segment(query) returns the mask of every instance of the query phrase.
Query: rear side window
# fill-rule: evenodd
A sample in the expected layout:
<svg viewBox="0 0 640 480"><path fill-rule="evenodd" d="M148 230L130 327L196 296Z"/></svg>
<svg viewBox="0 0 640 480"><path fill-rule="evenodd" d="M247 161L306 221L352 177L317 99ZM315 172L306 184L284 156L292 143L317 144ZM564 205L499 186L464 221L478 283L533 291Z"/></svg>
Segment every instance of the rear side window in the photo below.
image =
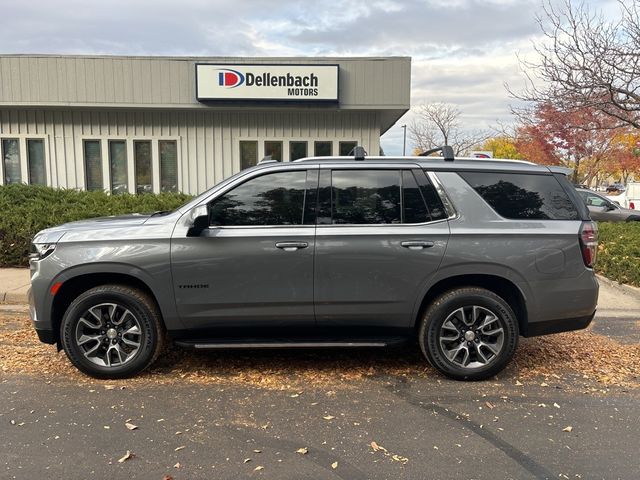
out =
<svg viewBox="0 0 640 480"><path fill-rule="evenodd" d="M470 184L497 213L506 218L513 219L540 219L563 220L576 220L580 218L576 207L556 178L552 175L485 172L460 172L461 177Z"/></svg>

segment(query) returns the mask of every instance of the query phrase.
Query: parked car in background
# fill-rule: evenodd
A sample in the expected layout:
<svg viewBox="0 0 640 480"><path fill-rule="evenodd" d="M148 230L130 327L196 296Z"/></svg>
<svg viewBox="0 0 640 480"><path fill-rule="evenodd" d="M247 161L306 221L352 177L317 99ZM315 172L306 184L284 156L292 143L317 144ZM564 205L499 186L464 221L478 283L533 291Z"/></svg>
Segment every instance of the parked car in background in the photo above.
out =
<svg viewBox="0 0 640 480"><path fill-rule="evenodd" d="M610 221L614 222L629 221L640 221L640 212L632 209L626 208L616 203L607 197L587 189L580 189L576 189L588 208L592 219L598 221Z"/></svg>
<svg viewBox="0 0 640 480"><path fill-rule="evenodd" d="M608 186L607 185L606 192L609 193L613 193L615 194L625 192L626 188L623 184L619 183L615 183Z"/></svg>

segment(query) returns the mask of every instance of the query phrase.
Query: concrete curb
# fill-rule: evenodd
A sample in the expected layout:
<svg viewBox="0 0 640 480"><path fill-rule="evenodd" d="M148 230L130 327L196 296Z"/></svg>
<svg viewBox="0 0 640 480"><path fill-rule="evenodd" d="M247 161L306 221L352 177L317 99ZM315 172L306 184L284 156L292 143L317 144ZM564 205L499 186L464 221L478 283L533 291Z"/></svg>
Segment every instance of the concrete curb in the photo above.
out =
<svg viewBox="0 0 640 480"><path fill-rule="evenodd" d="M0 292L0 303L11 304L24 304L28 303L28 298L26 292L16 292L10 291L8 292Z"/></svg>
<svg viewBox="0 0 640 480"><path fill-rule="evenodd" d="M596 274L598 281L606 284L610 286L621 290L633 296L640 298L640 288L625 284L620 283L607 278L599 274Z"/></svg>
<svg viewBox="0 0 640 480"><path fill-rule="evenodd" d="M0 268L0 303L11 304L26 304L28 301L27 293L30 286L30 271L26 268Z"/></svg>

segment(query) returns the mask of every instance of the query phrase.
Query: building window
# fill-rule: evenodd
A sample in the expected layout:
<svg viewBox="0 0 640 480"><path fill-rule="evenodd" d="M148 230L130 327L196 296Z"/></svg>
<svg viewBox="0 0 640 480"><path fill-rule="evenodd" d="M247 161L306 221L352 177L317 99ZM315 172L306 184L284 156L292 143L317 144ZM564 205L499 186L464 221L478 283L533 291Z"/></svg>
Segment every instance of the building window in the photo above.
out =
<svg viewBox="0 0 640 480"><path fill-rule="evenodd" d="M240 141L240 162L241 170L257 165L258 145L258 141Z"/></svg>
<svg viewBox="0 0 640 480"><path fill-rule="evenodd" d="M353 155L352 150L357 146L357 142L353 141L342 141L344 142L339 142L339 155L342 156L348 156Z"/></svg>
<svg viewBox="0 0 640 480"><path fill-rule="evenodd" d="M283 143L280 141L265 141L264 143L265 153L265 157L270 156L272 160L282 161L283 156L282 155Z"/></svg>
<svg viewBox="0 0 640 480"><path fill-rule="evenodd" d="M152 156L151 141L134 141L134 153L135 175L135 183L136 193L152 193L153 189L152 176Z"/></svg>
<svg viewBox="0 0 640 480"><path fill-rule="evenodd" d="M84 153L85 175L86 189L90 191L99 191L103 190L102 157L100 140L85 140L83 145Z"/></svg>
<svg viewBox="0 0 640 480"><path fill-rule="evenodd" d="M333 152L333 148L332 142L328 141L316 141L314 147L314 156L332 156Z"/></svg>
<svg viewBox="0 0 640 480"><path fill-rule="evenodd" d="M177 142L174 140L161 140L158 142L160 161L160 188L161 192L176 192L178 188L177 167L178 169L177 154Z"/></svg>
<svg viewBox="0 0 640 480"><path fill-rule="evenodd" d="M4 184L21 183L21 169L20 162L19 143L18 139L5 138L7 139L2 139L2 157L4 173Z"/></svg>
<svg viewBox="0 0 640 480"><path fill-rule="evenodd" d="M44 139L27 139L27 157L28 167L29 183L31 184L46 185L45 156L44 151Z"/></svg>
<svg viewBox="0 0 640 480"><path fill-rule="evenodd" d="M128 192L128 183L127 160L126 142L123 140L111 140L109 143L109 154L111 183L111 193L116 194L124 193Z"/></svg>
<svg viewBox="0 0 640 480"><path fill-rule="evenodd" d="M294 161L298 159L303 158L307 156L307 142L303 141L291 141L289 146L290 148L290 161Z"/></svg>

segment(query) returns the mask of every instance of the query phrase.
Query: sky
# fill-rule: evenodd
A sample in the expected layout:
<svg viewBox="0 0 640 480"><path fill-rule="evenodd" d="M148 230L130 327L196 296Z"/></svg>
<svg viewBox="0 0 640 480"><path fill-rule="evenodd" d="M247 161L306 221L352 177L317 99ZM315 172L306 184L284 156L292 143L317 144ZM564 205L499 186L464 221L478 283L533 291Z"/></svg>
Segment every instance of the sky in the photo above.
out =
<svg viewBox="0 0 640 480"><path fill-rule="evenodd" d="M542 39L536 17L541 11L542 0L355 0L348 1L229 0L106 0L0 0L4 21L0 30L0 53L47 53L70 54L236 56L412 56L411 105L440 102L454 103L462 112L461 123L470 129L490 129L513 121L509 106L514 102L504 87L505 82L515 89L524 86L517 56L530 60L536 58L532 45ZM382 137L382 146L387 154L402 154L403 125L412 122L413 113L409 112ZM587 0L588 4L612 16L617 12L616 0ZM408 153L412 147L408 138Z"/></svg>

